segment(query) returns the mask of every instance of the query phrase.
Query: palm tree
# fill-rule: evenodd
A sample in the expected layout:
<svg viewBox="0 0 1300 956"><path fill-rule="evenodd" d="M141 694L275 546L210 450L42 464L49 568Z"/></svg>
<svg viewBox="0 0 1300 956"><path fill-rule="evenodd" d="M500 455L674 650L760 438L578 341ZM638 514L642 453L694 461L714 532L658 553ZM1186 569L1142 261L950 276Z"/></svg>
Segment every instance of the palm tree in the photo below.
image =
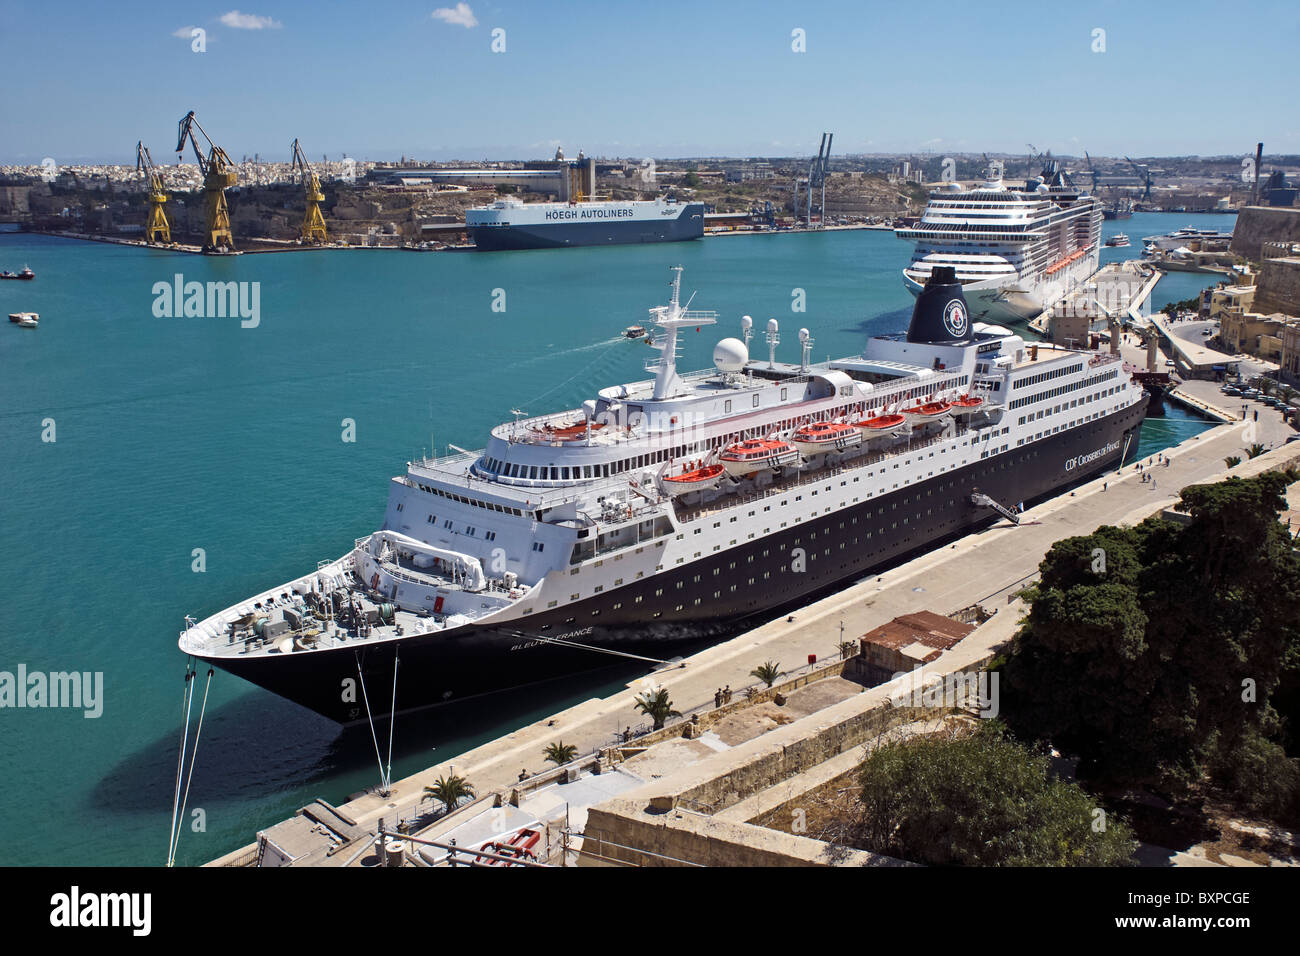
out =
<svg viewBox="0 0 1300 956"><path fill-rule="evenodd" d="M770 661L767 662L750 672L751 675L762 681L770 688L781 674L779 663Z"/></svg>
<svg viewBox="0 0 1300 956"><path fill-rule="evenodd" d="M1261 377L1259 381L1258 387L1261 393L1266 396L1272 395L1277 387L1277 383L1270 378L1265 377Z"/></svg>
<svg viewBox="0 0 1300 956"><path fill-rule="evenodd" d="M1245 451L1248 458L1253 459L1263 454L1267 451L1267 447L1265 445L1258 443L1254 443Z"/></svg>
<svg viewBox="0 0 1300 956"><path fill-rule="evenodd" d="M577 746L565 744L561 741L548 745L544 751L544 758L559 766L569 763L577 757Z"/></svg>
<svg viewBox="0 0 1300 956"><path fill-rule="evenodd" d="M475 795L472 787L466 779L454 774L448 777L439 777L434 784L425 786L424 790L425 794L442 803L447 813L455 809L463 799L468 798L472 799Z"/></svg>
<svg viewBox="0 0 1300 956"><path fill-rule="evenodd" d="M653 730L662 729L667 719L676 716L681 716L680 712L674 710L666 688L660 688L652 692L648 690L634 699L636 708L642 713L650 717L653 722Z"/></svg>
<svg viewBox="0 0 1300 956"><path fill-rule="evenodd" d="M1230 469L1241 462L1241 456L1226 456L1224 460L1226 467Z"/></svg>

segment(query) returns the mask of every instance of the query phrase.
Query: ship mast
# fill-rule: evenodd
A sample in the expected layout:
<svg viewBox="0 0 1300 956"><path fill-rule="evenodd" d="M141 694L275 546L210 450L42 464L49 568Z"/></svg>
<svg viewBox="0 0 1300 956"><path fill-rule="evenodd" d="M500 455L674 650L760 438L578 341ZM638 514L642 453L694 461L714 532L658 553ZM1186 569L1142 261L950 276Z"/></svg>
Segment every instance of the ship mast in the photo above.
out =
<svg viewBox="0 0 1300 956"><path fill-rule="evenodd" d="M664 334L655 338L650 344L661 353L659 358L647 364L646 370L657 372L652 399L659 400L674 396L680 388L680 378L676 375L677 341L677 330L682 327L716 324L718 314L714 311L688 310L680 306L680 283L683 266L673 266L674 277L671 283L672 292L670 304L649 308L650 322L664 330Z"/></svg>

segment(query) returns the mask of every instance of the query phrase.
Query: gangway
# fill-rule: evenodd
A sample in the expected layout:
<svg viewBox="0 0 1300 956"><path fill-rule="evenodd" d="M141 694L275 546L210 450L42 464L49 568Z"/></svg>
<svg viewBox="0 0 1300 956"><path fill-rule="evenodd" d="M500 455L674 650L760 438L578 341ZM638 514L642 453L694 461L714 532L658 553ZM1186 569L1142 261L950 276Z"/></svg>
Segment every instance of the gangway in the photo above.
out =
<svg viewBox="0 0 1300 956"><path fill-rule="evenodd" d="M971 495L971 503L977 506L990 508L1009 520L1015 525L1020 525L1020 514L1016 511L1005 507L987 495L974 491Z"/></svg>

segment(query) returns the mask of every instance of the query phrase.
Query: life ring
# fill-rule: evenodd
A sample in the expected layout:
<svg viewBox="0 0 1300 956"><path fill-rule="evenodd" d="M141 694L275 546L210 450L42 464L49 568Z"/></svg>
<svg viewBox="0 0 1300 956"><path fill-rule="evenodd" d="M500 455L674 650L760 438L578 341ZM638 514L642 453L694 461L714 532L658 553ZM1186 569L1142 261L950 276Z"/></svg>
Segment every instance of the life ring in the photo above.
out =
<svg viewBox="0 0 1300 956"><path fill-rule="evenodd" d="M377 571L372 576L371 582L371 586L373 590L378 590L379 582L379 575Z"/></svg>

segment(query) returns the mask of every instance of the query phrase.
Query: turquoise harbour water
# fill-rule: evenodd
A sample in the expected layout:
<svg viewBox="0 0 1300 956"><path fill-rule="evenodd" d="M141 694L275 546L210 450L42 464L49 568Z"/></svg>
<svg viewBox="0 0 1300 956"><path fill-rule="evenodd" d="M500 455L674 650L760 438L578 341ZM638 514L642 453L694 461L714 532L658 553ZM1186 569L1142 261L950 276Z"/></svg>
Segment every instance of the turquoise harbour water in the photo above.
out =
<svg viewBox="0 0 1300 956"><path fill-rule="evenodd" d="M668 266L683 263L693 308L718 310L719 326L686 335L681 367L706 368L717 337L738 334L741 314L782 321L781 359L795 360L800 326L814 334L816 358L857 353L868 334L905 328L912 303L898 276L911 249L887 232L858 232L722 238L675 245L484 254L321 251L211 258L18 234L0 234L0 269L34 268L34 283L0 282L0 311L38 311L39 330L0 324L0 520L4 545L0 550L0 670L103 672L103 714L91 720L74 710L0 709L0 864L162 864L166 856L181 719L183 660L175 644L186 613L201 617L340 555L382 520L388 480L423 450L482 446L488 429L518 408L533 414L575 406L602 386L641 378L650 350L619 335L667 297ZM219 671L213 681L189 806L203 810L205 831L185 830L177 863L198 864L251 841L255 833L318 796L337 803L378 779L370 735L350 732ZM624 668L398 722L392 774L402 777L585 698L614 691L639 672ZM245 330L237 318L155 318L153 287L180 272L186 281L260 282L260 325ZM1140 253L1140 237L1193 222L1230 230L1232 217L1144 216L1105 225L1136 240L1124 257ZM1141 454L1150 454L1208 426L1173 408L1144 429ZM1179 276L1170 295L1161 281L1154 306L1193 295L1210 277ZM356 442L342 442L343 419L355 421ZM807 312L791 312L797 289L803 289ZM198 548L205 552L206 571L191 570ZM53 420L55 442L41 441L47 418Z"/></svg>

